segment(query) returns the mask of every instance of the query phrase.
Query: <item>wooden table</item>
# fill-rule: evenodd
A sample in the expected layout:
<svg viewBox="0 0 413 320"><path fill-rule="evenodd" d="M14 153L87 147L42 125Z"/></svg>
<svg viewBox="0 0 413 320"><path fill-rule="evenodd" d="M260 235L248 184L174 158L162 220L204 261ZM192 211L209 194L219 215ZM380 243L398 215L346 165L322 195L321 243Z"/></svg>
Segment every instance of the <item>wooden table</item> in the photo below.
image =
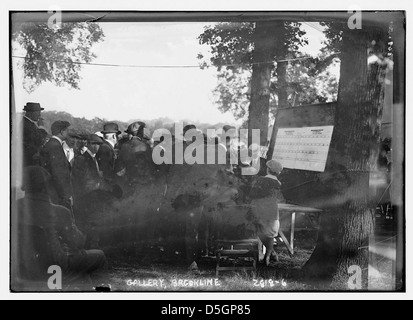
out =
<svg viewBox="0 0 413 320"><path fill-rule="evenodd" d="M296 213L319 213L323 210L315 208L307 207L284 203L280 203L279 202L278 207L280 214L282 213L286 213L291 214L291 229L290 240L289 242L280 227L279 233L284 243L289 251L293 256L294 252L294 241L295 225L295 221Z"/></svg>

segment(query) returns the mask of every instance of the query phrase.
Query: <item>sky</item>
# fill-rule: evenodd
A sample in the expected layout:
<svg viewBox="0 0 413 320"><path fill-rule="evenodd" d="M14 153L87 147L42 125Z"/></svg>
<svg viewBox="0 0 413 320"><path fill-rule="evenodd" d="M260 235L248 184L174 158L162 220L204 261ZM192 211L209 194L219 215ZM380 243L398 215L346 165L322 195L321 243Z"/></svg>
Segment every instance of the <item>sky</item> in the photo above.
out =
<svg viewBox="0 0 413 320"><path fill-rule="evenodd" d="M17 111L29 101L40 102L46 110L66 111L77 117L93 118L98 117L110 120L127 121L133 119L149 120L164 117L177 121L182 120L189 120L212 124L221 122L239 124L230 113L221 114L214 102L212 92L217 83L216 68L202 69L196 68L135 68L92 66L83 66L81 73L80 91L66 87L57 87L49 83L42 84L31 95L23 89L23 71L16 65L19 59L13 59ZM196 57L200 52L209 57L209 47L199 45L197 38L203 31L205 23L182 22L158 23L101 23L105 36L104 41L95 45L92 50L97 56L93 63L132 65L185 65L197 66L199 62ZM316 56L325 38L318 23L304 24L310 43L302 51Z"/></svg>

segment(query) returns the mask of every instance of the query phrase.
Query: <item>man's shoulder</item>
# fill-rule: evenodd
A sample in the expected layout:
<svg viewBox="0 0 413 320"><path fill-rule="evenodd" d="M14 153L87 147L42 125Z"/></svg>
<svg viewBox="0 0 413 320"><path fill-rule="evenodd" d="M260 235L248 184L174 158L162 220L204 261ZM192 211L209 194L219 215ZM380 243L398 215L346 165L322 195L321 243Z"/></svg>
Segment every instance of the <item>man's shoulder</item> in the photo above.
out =
<svg viewBox="0 0 413 320"><path fill-rule="evenodd" d="M269 187L275 188L279 188L281 185L281 183L277 178L273 177L266 176L262 176L262 177L257 178L261 180L261 183Z"/></svg>
<svg viewBox="0 0 413 320"><path fill-rule="evenodd" d="M48 149L52 149L57 147L61 147L61 146L60 142L53 138L50 138L48 142L43 146Z"/></svg>
<svg viewBox="0 0 413 320"><path fill-rule="evenodd" d="M112 147L108 142L104 141L104 143L100 146L98 151L96 155L99 158L100 155L106 155L114 153L114 151Z"/></svg>
<svg viewBox="0 0 413 320"><path fill-rule="evenodd" d="M22 126L26 132L29 131L30 133L31 134L37 131L38 129L38 127L31 121L28 118L24 117L23 116L22 122Z"/></svg>
<svg viewBox="0 0 413 320"><path fill-rule="evenodd" d="M98 152L98 153L102 151L112 150L113 149L109 142L108 142L105 140L103 140L103 142L100 146Z"/></svg>
<svg viewBox="0 0 413 320"><path fill-rule="evenodd" d="M23 116L22 121L24 125L31 125L29 126L33 125L34 127L34 123L27 118L28 117Z"/></svg>

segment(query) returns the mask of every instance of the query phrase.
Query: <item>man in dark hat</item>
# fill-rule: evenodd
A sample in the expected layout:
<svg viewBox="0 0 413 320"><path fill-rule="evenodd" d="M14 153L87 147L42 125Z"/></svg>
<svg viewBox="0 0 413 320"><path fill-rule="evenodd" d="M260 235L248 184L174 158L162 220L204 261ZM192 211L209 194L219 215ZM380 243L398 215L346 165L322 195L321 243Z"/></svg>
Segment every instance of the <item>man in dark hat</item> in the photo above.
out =
<svg viewBox="0 0 413 320"><path fill-rule="evenodd" d="M126 173L125 173L130 183L137 182L144 184L153 180L156 170L155 165L152 159L152 151L149 142L149 137L145 136L144 130L146 126L145 122L138 121L129 125L125 132L131 136L130 140L124 143L121 148L117 165L117 171L125 169Z"/></svg>
<svg viewBox="0 0 413 320"><path fill-rule="evenodd" d="M41 162L41 166L45 168L52 176L52 183L54 190L51 195L52 202L56 204L62 205L71 210L73 203L73 194L71 180L71 166L63 147L63 142L68 138L68 130L70 123L66 121L55 121L51 126L52 138L45 144L40 153Z"/></svg>
<svg viewBox="0 0 413 320"><path fill-rule="evenodd" d="M72 178L74 189L74 211L76 220L80 227L88 236L87 243L87 248L97 248L99 244L99 237L96 228L97 216L103 212L105 206L109 206L113 196L118 198L122 196L120 188L109 183L104 179L99 167L96 157L97 152L103 144L103 140L95 134L88 135L86 150L83 154L76 157L73 164Z"/></svg>
<svg viewBox="0 0 413 320"><path fill-rule="evenodd" d="M109 181L113 181L116 179L115 168L115 162L116 158L115 147L118 141L118 136L121 132L118 127L116 123L111 122L105 124L103 129L101 132L103 135L103 142L98 151L96 156L100 169L103 173L104 178L108 179Z"/></svg>
<svg viewBox="0 0 413 320"><path fill-rule="evenodd" d="M39 152L41 147L44 140L44 134L39 130L38 123L41 115L41 111L44 110L39 103L29 102L24 106L25 113L22 120L23 144L23 166L35 165L39 165Z"/></svg>
<svg viewBox="0 0 413 320"><path fill-rule="evenodd" d="M18 229L19 239L17 247L18 255L18 267L21 271L25 271L25 275L30 277L30 270L36 270L40 276L47 280L50 276L47 272L48 266L57 265L62 268L63 285L74 285L78 288L79 284L90 285L84 289L92 289L89 274L103 266L106 260L103 252L99 250L84 250L85 237L79 230L74 222L70 211L65 207L52 204L48 193L49 183L52 177L46 170L38 166L30 166L25 168L22 188L25 192L25 197L17 202L18 214ZM35 257L48 257L43 260L34 261L29 259L33 254L32 250L37 250ZM45 238L39 237L38 230L42 230Z"/></svg>

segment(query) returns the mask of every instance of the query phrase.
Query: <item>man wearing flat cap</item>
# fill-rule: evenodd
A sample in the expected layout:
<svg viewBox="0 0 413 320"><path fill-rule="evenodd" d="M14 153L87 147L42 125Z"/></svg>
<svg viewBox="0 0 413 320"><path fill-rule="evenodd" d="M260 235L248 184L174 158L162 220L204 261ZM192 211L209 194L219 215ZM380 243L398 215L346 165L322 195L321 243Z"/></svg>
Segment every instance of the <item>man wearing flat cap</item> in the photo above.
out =
<svg viewBox="0 0 413 320"><path fill-rule="evenodd" d="M52 176L52 184L54 189L51 195L52 202L56 204L62 205L71 210L73 203L73 194L71 180L71 166L63 147L63 142L68 138L68 130L70 123L66 121L55 121L51 126L52 138L45 144L40 153L41 162L41 166L45 168Z"/></svg>
<svg viewBox="0 0 413 320"><path fill-rule="evenodd" d="M103 142L98 151L96 156L100 169L103 173L104 178L110 181L114 181L116 179L115 168L116 155L115 151L115 147L118 141L118 136L121 132L118 127L116 123L111 122L105 124L101 132L103 135Z"/></svg>
<svg viewBox="0 0 413 320"><path fill-rule="evenodd" d="M29 102L23 108L25 113L23 117L22 124L23 140L22 138L23 148L23 166L35 165L39 165L39 159L38 155L41 147L44 140L44 136L43 132L39 129L38 124L41 115L41 111L44 110L39 103Z"/></svg>

